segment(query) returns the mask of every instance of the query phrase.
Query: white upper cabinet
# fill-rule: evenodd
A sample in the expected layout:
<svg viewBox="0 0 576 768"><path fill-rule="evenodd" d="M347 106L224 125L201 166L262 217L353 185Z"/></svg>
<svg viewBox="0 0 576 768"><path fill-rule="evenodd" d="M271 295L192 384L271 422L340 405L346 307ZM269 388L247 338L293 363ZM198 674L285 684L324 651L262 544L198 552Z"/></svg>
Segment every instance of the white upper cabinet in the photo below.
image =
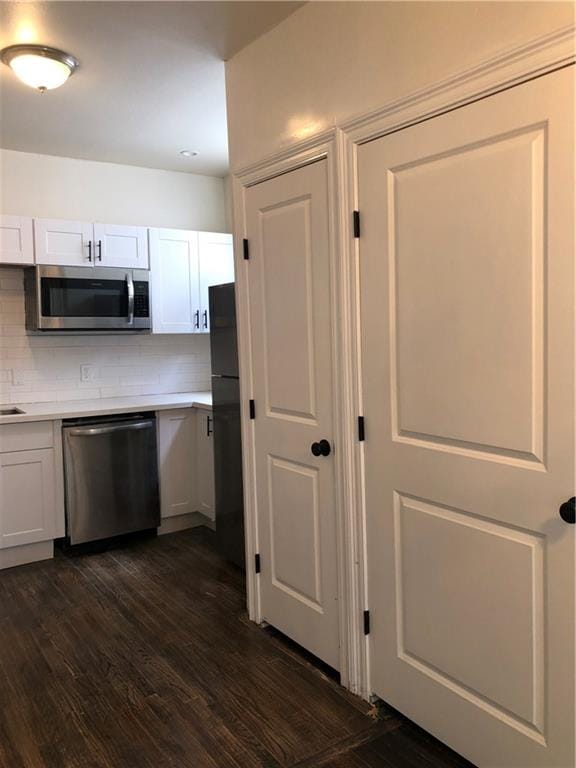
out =
<svg viewBox="0 0 576 768"><path fill-rule="evenodd" d="M209 331L208 286L234 281L232 236L228 234L199 232L169 229L149 229L150 264L152 282L153 333L205 333Z"/></svg>
<svg viewBox="0 0 576 768"><path fill-rule="evenodd" d="M0 264L34 264L34 259L32 218L28 217L5 215L0 215Z"/></svg>
<svg viewBox="0 0 576 768"><path fill-rule="evenodd" d="M89 223L69 220L34 219L34 234L36 263L60 266L81 266L92 267L94 262L93 224Z"/></svg>
<svg viewBox="0 0 576 768"><path fill-rule="evenodd" d="M199 293L198 280L198 233L183 230L167 229L149 229L152 306L153 333L192 333L198 330L200 312L198 300Z"/></svg>
<svg viewBox="0 0 576 768"><path fill-rule="evenodd" d="M106 266L124 268L137 268L148 269L149 264L146 228L121 225L114 225L64 220L34 219L34 236L36 256L36 263L60 266Z"/></svg>
<svg viewBox="0 0 576 768"><path fill-rule="evenodd" d="M209 332L209 295L208 290L210 286L234 282L233 238L230 234L198 232L200 291L200 310L201 314L200 325L200 332Z"/></svg>
<svg viewBox="0 0 576 768"><path fill-rule="evenodd" d="M95 265L125 268L148 269L149 265L147 231L145 227L103 224L98 223L94 225Z"/></svg>

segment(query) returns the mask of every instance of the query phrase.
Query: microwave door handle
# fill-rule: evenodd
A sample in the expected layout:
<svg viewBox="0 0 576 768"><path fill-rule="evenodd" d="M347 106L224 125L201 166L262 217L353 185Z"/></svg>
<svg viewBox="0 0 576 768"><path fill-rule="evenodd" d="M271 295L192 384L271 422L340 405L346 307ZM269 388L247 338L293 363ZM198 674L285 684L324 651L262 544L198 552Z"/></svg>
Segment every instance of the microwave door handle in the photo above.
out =
<svg viewBox="0 0 576 768"><path fill-rule="evenodd" d="M134 284L133 279L131 274L127 274L126 276L127 292L128 302L128 306L127 325L133 325L134 317Z"/></svg>

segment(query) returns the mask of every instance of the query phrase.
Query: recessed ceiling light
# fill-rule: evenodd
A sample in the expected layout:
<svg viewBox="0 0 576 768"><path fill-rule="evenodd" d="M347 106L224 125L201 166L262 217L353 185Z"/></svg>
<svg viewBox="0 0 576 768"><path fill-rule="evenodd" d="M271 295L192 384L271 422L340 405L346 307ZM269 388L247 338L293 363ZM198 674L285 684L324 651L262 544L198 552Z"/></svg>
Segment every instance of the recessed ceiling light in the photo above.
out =
<svg viewBox="0 0 576 768"><path fill-rule="evenodd" d="M181 150L179 154L184 157L189 158L195 157L195 156L199 155L199 152L195 150Z"/></svg>
<svg viewBox="0 0 576 768"><path fill-rule="evenodd" d="M56 88L64 84L72 73L78 68L79 62L75 57L60 50L44 46L23 44L10 46L0 52L0 60L10 67L21 81L43 93L47 90Z"/></svg>

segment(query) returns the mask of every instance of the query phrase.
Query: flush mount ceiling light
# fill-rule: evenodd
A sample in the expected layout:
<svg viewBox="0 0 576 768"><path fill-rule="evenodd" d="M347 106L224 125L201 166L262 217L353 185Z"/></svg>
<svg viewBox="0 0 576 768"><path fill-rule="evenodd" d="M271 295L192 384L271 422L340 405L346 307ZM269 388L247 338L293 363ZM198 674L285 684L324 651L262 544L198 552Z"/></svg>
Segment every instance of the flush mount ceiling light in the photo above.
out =
<svg viewBox="0 0 576 768"><path fill-rule="evenodd" d="M2 62L10 67L19 79L27 85L43 93L47 90L56 88L64 84L72 73L78 68L79 62L75 57L60 50L40 45L23 44L10 46L0 51L0 58Z"/></svg>
<svg viewBox="0 0 576 768"><path fill-rule="evenodd" d="M182 150L178 153L182 156L187 158L191 158L196 156L200 153L199 152L195 150Z"/></svg>

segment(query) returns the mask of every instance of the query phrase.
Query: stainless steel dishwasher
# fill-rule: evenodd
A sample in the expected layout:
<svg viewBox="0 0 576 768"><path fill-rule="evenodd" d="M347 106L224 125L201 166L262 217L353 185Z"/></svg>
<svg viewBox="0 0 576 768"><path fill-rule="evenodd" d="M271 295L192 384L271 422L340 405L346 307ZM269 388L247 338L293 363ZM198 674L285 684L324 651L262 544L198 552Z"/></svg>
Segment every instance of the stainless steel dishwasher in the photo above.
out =
<svg viewBox="0 0 576 768"><path fill-rule="evenodd" d="M86 418L67 420L63 422L67 536L71 544L80 544L132 532L154 528L160 524L160 509L155 416L152 412L101 418Z"/></svg>

